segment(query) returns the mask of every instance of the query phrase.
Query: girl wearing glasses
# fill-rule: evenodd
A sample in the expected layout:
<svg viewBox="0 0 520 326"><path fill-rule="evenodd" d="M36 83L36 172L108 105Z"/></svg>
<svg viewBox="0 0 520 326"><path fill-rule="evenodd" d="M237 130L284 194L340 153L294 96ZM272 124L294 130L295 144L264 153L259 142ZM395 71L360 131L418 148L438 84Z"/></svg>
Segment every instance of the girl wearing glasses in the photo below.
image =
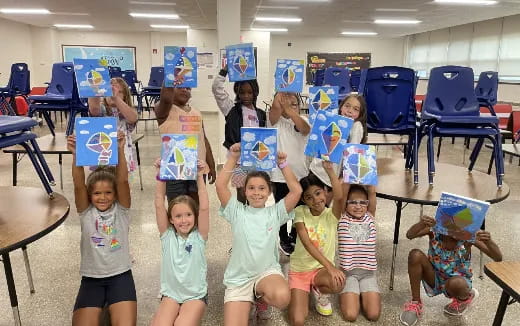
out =
<svg viewBox="0 0 520 326"><path fill-rule="evenodd" d="M376 191L374 186L365 187L360 185L343 184L343 193L347 195L346 208L339 221L338 226L339 257L340 265L346 276L346 282L340 296L340 305L343 316L348 321L352 322L356 320L362 307L365 317L371 321L377 321L381 311L381 299L376 276L377 265L376 256L376 229L374 219L376 208Z"/></svg>

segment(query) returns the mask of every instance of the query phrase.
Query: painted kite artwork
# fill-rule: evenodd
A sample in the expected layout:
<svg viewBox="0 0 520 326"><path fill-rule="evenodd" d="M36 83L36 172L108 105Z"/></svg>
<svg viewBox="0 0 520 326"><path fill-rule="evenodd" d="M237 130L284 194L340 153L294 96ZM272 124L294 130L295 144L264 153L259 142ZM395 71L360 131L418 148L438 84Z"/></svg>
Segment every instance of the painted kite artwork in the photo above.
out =
<svg viewBox="0 0 520 326"><path fill-rule="evenodd" d="M78 88L78 93L80 98L103 97L107 97L112 96L112 90L108 68L108 63L106 60L96 59L86 59L74 58L73 61L75 76Z"/></svg>
<svg viewBox="0 0 520 326"><path fill-rule="evenodd" d="M197 176L198 143L198 135L176 134L164 134L160 136L162 141L161 152L161 163L159 177L162 180L196 180Z"/></svg>
<svg viewBox="0 0 520 326"><path fill-rule="evenodd" d="M378 181L377 170L376 155L375 146L360 144L351 144L347 143L343 153L343 181L350 184L377 185Z"/></svg>
<svg viewBox="0 0 520 326"><path fill-rule="evenodd" d="M243 127L241 129L241 154L240 161L243 168L247 170L272 171L277 165L277 128L265 128Z"/></svg>
<svg viewBox="0 0 520 326"><path fill-rule="evenodd" d="M303 88L304 70L304 60L281 59L277 59L276 69L275 74L275 90L278 92L288 92L301 93Z"/></svg>
<svg viewBox="0 0 520 326"><path fill-rule="evenodd" d="M481 227L490 204L486 202L444 192L441 195L435 217L436 223L433 229L434 232L447 235L459 240L475 242L475 234Z"/></svg>
<svg viewBox="0 0 520 326"><path fill-rule="evenodd" d="M332 112L337 113L338 107L338 100L339 86L317 86L315 87L310 87L309 90L309 123L312 127L318 111L321 110L331 111Z"/></svg>
<svg viewBox="0 0 520 326"><path fill-rule="evenodd" d="M226 58L228 58L228 73L229 81L232 82L242 81L256 79L256 69L253 45L252 43L245 43L241 44L226 46Z"/></svg>
<svg viewBox="0 0 520 326"><path fill-rule="evenodd" d="M323 110L317 113L316 118L311 130L305 150L304 154L311 157L315 157L338 164L340 163L343 155L343 151L347 142L351 128L353 124L353 120L349 118L337 115L333 112Z"/></svg>
<svg viewBox="0 0 520 326"><path fill-rule="evenodd" d="M164 46L164 62L165 76L164 83L165 87L169 87L186 88L186 87L193 88L197 87L197 47Z"/></svg>
<svg viewBox="0 0 520 326"><path fill-rule="evenodd" d="M84 117L76 119L75 125L76 135L76 166L89 166L114 165L118 165L117 126L117 118L111 117Z"/></svg>

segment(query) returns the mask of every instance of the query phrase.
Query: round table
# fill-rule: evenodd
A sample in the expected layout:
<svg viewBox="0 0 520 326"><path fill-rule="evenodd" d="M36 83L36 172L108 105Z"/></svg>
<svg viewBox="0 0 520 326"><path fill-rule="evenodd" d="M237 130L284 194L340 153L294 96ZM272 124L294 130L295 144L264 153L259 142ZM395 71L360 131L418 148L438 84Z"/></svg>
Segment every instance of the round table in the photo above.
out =
<svg viewBox="0 0 520 326"><path fill-rule="evenodd" d="M29 262L26 250L27 245L39 239L49 233L61 224L68 215L70 207L69 203L63 195L56 193L54 198L50 199L47 193L41 189L24 187L0 187L0 254L3 260L8 290L14 317L15 325L21 325L18 309L18 303L12 269L9 254L11 251L22 248L31 291L34 292Z"/></svg>
<svg viewBox="0 0 520 326"><path fill-rule="evenodd" d="M404 161L399 159L383 158L377 160L378 178L377 193L378 197L395 201L397 206L394 230L393 250L390 280L390 291L393 287L395 262L396 257L402 206L406 203L437 206L441 193L446 192L488 202L492 204L505 200L509 196L510 190L508 185L504 182L501 188L496 187L496 177L474 170L470 173L465 167L442 163L437 163L434 184L430 185L428 181L428 169L420 169L419 174L419 184L414 184L413 171L405 170Z"/></svg>

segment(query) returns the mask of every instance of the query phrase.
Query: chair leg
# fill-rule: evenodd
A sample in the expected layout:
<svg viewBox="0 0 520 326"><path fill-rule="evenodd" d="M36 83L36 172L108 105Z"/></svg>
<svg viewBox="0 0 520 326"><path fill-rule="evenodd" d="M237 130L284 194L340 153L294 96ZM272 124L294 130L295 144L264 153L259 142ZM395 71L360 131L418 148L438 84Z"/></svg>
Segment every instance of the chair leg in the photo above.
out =
<svg viewBox="0 0 520 326"><path fill-rule="evenodd" d="M430 126L429 130L428 131L427 154L428 164L428 180L430 185L433 185L433 180L435 171L434 164L434 158L435 152L434 154L433 135L433 130L434 126Z"/></svg>
<svg viewBox="0 0 520 326"><path fill-rule="evenodd" d="M419 130L415 129L414 136L413 160L414 172L414 184L418 184L418 152L419 144L418 135L418 131Z"/></svg>
<svg viewBox="0 0 520 326"><path fill-rule="evenodd" d="M26 142L23 142L19 145L22 145L26 151L39 177L44 187L50 198L53 198L53 192L47 179L34 153L30 147Z"/></svg>
<svg viewBox="0 0 520 326"><path fill-rule="evenodd" d="M68 136L72 134L73 133L75 120L76 112L75 110L71 110L68 121L66 131L66 135Z"/></svg>
<svg viewBox="0 0 520 326"><path fill-rule="evenodd" d="M439 137L438 143L438 147L436 159L438 161L440 156L440 152L442 143L442 137Z"/></svg>
<svg viewBox="0 0 520 326"><path fill-rule="evenodd" d="M469 159L470 161L468 168L469 171L472 171L482 147L484 142L484 138L479 138L471 154Z"/></svg>
<svg viewBox="0 0 520 326"><path fill-rule="evenodd" d="M55 180L52 174L44 157L41 152L40 148L35 139L31 139L30 142L39 161L46 175L47 179L51 185L51 186L55 186Z"/></svg>
<svg viewBox="0 0 520 326"><path fill-rule="evenodd" d="M55 128L54 123L53 123L51 118L49 112L45 111L42 111L42 114L47 124L50 131L54 138L55 134Z"/></svg>
<svg viewBox="0 0 520 326"><path fill-rule="evenodd" d="M494 162L495 154L494 149L492 153L493 154L491 154L489 163L487 173L490 174L491 174L491 170Z"/></svg>
<svg viewBox="0 0 520 326"><path fill-rule="evenodd" d="M26 274L27 274L30 292L31 294L35 293L34 285L32 275L31 269L30 265L26 246L23 246L22 249L24 260L26 270Z"/></svg>

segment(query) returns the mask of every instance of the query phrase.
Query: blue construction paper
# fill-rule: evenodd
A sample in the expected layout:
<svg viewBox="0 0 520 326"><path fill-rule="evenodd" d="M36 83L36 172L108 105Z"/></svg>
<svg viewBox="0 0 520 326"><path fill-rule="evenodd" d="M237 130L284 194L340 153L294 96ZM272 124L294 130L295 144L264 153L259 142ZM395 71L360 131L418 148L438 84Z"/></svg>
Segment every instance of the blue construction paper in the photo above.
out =
<svg viewBox="0 0 520 326"><path fill-rule="evenodd" d="M345 183L354 184L373 185L377 185L378 181L377 172L376 155L375 146L360 144L350 144L350 143L345 146L343 157L343 179Z"/></svg>
<svg viewBox="0 0 520 326"><path fill-rule="evenodd" d="M198 135L176 134L164 134L160 136L162 141L161 152L160 180L196 180L197 176L198 143Z"/></svg>
<svg viewBox="0 0 520 326"><path fill-rule="evenodd" d="M265 128L243 127L241 129L241 166L246 169L264 171L272 171L277 165L277 128Z"/></svg>
<svg viewBox="0 0 520 326"><path fill-rule="evenodd" d="M275 90L278 92L291 92L298 93L302 92L303 87L304 71L304 60L282 59L277 59L276 69L275 74Z"/></svg>
<svg viewBox="0 0 520 326"><path fill-rule="evenodd" d="M305 149L305 155L318 158L339 164L342 158L344 149L352 126L354 121L352 119L338 115L332 112L322 110L317 113L315 121L311 129Z"/></svg>
<svg viewBox="0 0 520 326"><path fill-rule="evenodd" d="M110 81L110 77L106 60L94 59L85 59L75 58L73 61L79 97L83 98L112 96L112 89Z"/></svg>
<svg viewBox="0 0 520 326"><path fill-rule="evenodd" d="M311 126L314 122L318 110L323 110L330 111L334 113L338 113L338 100L339 86L316 86L309 88L309 97L308 101L309 115L309 122Z"/></svg>
<svg viewBox="0 0 520 326"><path fill-rule="evenodd" d="M164 46L164 64L165 74L164 83L165 87L169 87L186 88L186 87L193 88L197 87L197 73L198 69L197 60L197 47Z"/></svg>
<svg viewBox="0 0 520 326"><path fill-rule="evenodd" d="M230 82L242 81L256 79L256 70L253 43L245 43L234 45L226 46L226 56L228 64L228 76Z"/></svg>
<svg viewBox="0 0 520 326"><path fill-rule="evenodd" d="M475 242L475 234L481 227L490 204L486 202L444 192L441 195L435 217L436 223L433 229L434 232L450 236L459 240Z"/></svg>
<svg viewBox="0 0 520 326"><path fill-rule="evenodd" d="M118 165L117 126L117 118L111 117L83 117L75 119L76 145L76 166Z"/></svg>

